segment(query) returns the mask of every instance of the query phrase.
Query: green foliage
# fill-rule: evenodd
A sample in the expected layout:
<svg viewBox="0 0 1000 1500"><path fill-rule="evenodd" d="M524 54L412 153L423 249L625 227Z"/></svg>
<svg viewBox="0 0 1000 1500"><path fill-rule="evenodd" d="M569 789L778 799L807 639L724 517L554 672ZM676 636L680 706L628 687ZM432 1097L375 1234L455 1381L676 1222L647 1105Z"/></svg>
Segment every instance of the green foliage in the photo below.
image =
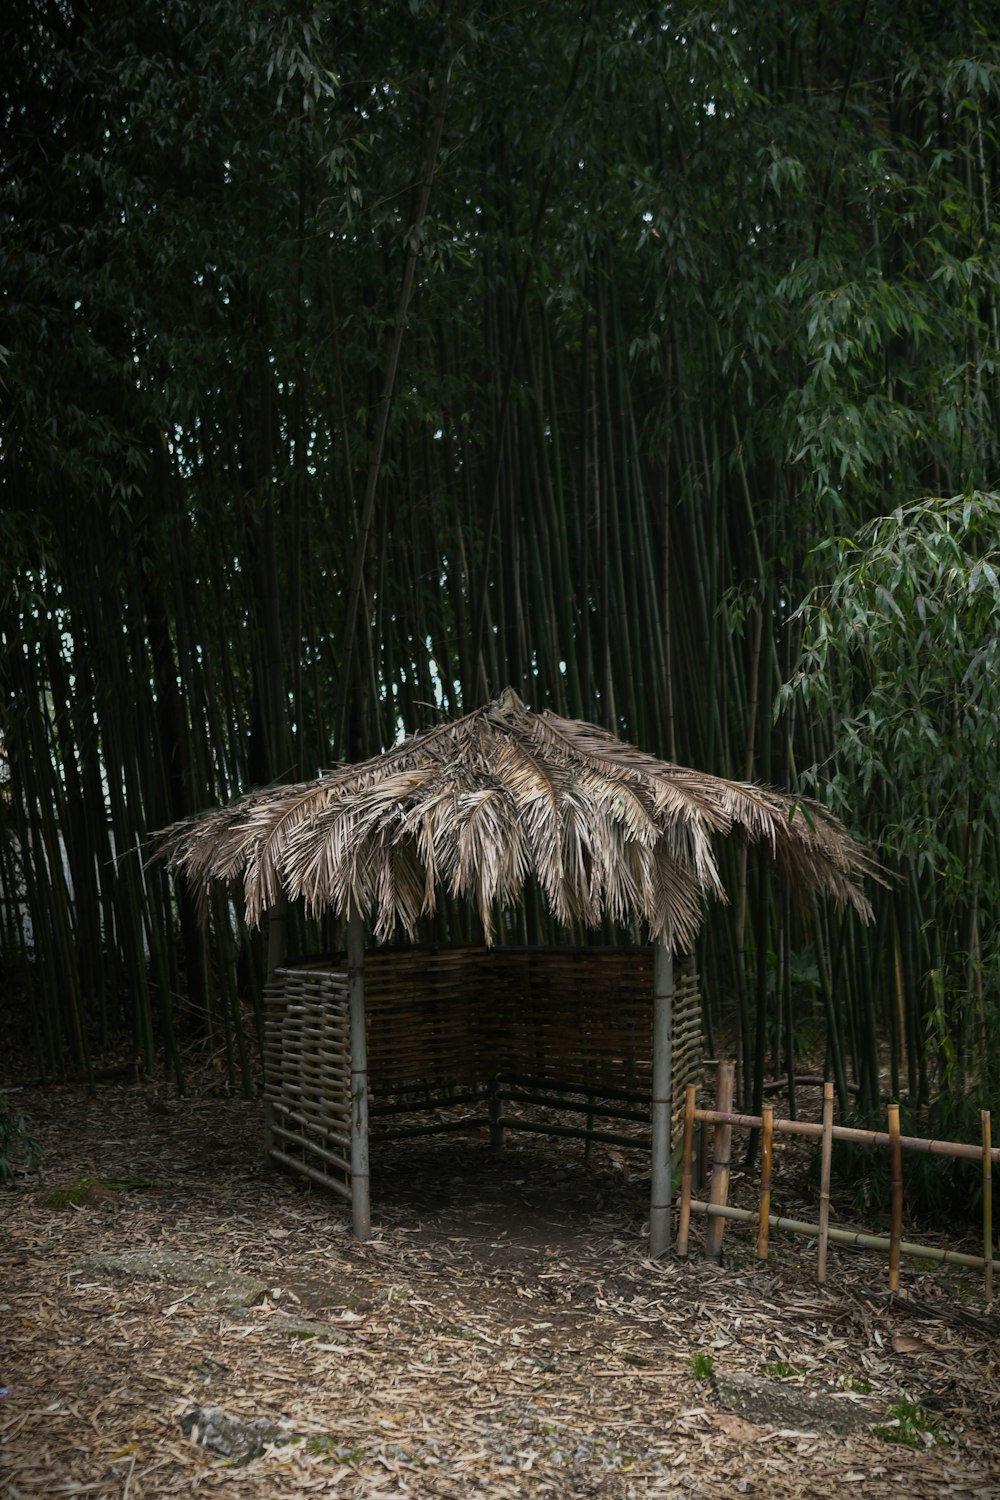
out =
<svg viewBox="0 0 1000 1500"><path fill-rule="evenodd" d="M695 1380L708 1380L714 1372L714 1361L712 1356L702 1351L694 1351L690 1357L689 1363L691 1374Z"/></svg>
<svg viewBox="0 0 1000 1500"><path fill-rule="evenodd" d="M948 1441L938 1420L924 1409L919 1401L914 1402L904 1398L890 1408L890 1421L874 1427L875 1434L890 1443L919 1448L941 1445Z"/></svg>
<svg viewBox="0 0 1000 1500"><path fill-rule="evenodd" d="M70 1206L77 1207L87 1204L106 1202L116 1194L147 1190L158 1185L153 1180L139 1179L100 1178L92 1176L85 1176L71 1182L52 1189L46 1196L46 1206L56 1209L62 1209Z"/></svg>
<svg viewBox="0 0 1000 1500"><path fill-rule="evenodd" d="M989 493L913 504L865 525L856 536L823 544L813 563L828 579L799 610L804 635L798 672L783 693L786 701L795 694L815 715L832 717L838 726L837 754L841 767L830 785L844 807L859 785L868 796L876 784L881 789L886 844L915 861L918 874L928 867L963 885L967 874L948 858L956 826L968 832L970 819L994 819L1000 809L1000 790L994 790L998 753L995 726L1000 704L997 628L1000 611L1000 550L997 545L1000 497Z"/></svg>
<svg viewBox="0 0 1000 1500"><path fill-rule="evenodd" d="M136 1056L181 1078L185 1034L205 1035L248 1091L265 954L221 893L209 944L184 893L132 855L150 831L256 784L307 777L512 685L528 702L603 723L632 741L708 770L788 784L803 767L905 876L879 906L876 937L758 896L759 872L730 856L731 911L716 913L700 962L708 996L735 996L748 1086L762 1083L751 1031L807 1043L819 1005L843 1098L852 1072L870 1103L879 1091L879 1035L922 1099L988 1087L999 961L981 919L994 897L992 729L996 579L987 496L1000 466L995 173L1000 42L971 12L869 3L863 15L772 0L714 8L370 4L302 0L268 11L227 0L48 5L13 0L0 22L6 68L0 233L5 411L0 470L0 886L0 954L30 956L31 995L16 1007L45 1071L78 1070L123 1026ZM328 948L335 934L290 912L291 947ZM807 658L776 724L769 711L805 631ZM546 933L546 914L533 908L510 921L515 936ZM471 935L466 912L449 908L437 936ZM916 496L961 492L957 501L910 509ZM848 541L808 560L817 541Z"/></svg>
<svg viewBox="0 0 1000 1500"><path fill-rule="evenodd" d="M782 1360L775 1360L761 1363L759 1367L759 1373L763 1376L775 1379L788 1379L803 1375L803 1371Z"/></svg>
<svg viewBox="0 0 1000 1500"><path fill-rule="evenodd" d="M910 1223L936 1225L981 1222L982 1170L978 1162L909 1151L904 1152L904 1208ZM866 1224L888 1228L891 1215L891 1172L887 1150L838 1141L833 1144L832 1173L840 1199L850 1204L852 1214ZM901 1134L922 1138L979 1144L981 1140L980 1108L967 1096L943 1095L927 1109L900 1107ZM844 1123L863 1130L886 1131L885 1113L860 1113L849 1114ZM819 1151L810 1170L815 1181L819 1175Z"/></svg>
<svg viewBox="0 0 1000 1500"><path fill-rule="evenodd" d="M305 1451L312 1456L327 1462L336 1463L344 1465L359 1464L365 1456L365 1450L361 1448L349 1448L330 1434L316 1434L307 1436L303 1441Z"/></svg>
<svg viewBox="0 0 1000 1500"><path fill-rule="evenodd" d="M32 1133L30 1118L24 1113L17 1109L8 1096L0 1094L0 1186L14 1183L21 1176L41 1176L41 1149L39 1143Z"/></svg>
<svg viewBox="0 0 1000 1500"><path fill-rule="evenodd" d="M937 1112L950 1128L958 1125L966 1090L983 1106L1000 1105L1000 1069L997 1065L1000 985L1000 956L990 928L983 930L981 916L1000 903L1000 869L985 837L1000 819L1000 741L995 730L1000 714L1000 550L997 545L1000 497L989 492L910 504L820 548L814 564L829 579L801 606L802 643L799 667L782 694L785 705L795 702L832 727L831 759L812 766L805 779L843 809L863 809L870 829L877 832L883 857L907 888L918 928L913 946L922 958L920 1027L937 1077Z"/></svg>

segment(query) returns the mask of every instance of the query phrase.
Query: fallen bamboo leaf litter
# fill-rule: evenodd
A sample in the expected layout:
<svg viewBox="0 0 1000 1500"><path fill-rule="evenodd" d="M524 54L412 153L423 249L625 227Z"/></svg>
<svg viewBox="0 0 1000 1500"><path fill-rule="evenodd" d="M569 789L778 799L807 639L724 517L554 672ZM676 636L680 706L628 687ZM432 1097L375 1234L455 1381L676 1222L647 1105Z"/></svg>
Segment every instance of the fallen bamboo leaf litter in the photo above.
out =
<svg viewBox="0 0 1000 1500"><path fill-rule="evenodd" d="M189 1099L155 1135L143 1128L143 1091L102 1085L96 1098L57 1089L33 1102L47 1153L47 1184L10 1195L0 1256L6 1331L0 1380L12 1390L0 1409L0 1493L170 1497L191 1491L244 1497L330 1493L349 1497L604 1496L839 1495L847 1472L863 1475L866 1495L996 1495L1000 1482L992 1435L1000 1412L996 1323L962 1304L948 1281L914 1278L907 1300L875 1295L865 1256L840 1255L834 1289L817 1289L807 1260L787 1250L776 1266L656 1263L642 1253L643 1173L583 1163L575 1145L513 1146L499 1162L474 1135L441 1145L400 1145L375 1164L378 1240L362 1247L350 1238L340 1204L274 1175L262 1162L258 1106L227 1099ZM751 1374L780 1365L787 1388L824 1381L883 1411L902 1399L923 1403L948 1432L950 1446L903 1451L867 1433L847 1437L744 1422L696 1392L689 1357L709 1349L718 1366ZM265 1301L255 1306L199 1310L187 1285L98 1278L77 1269L88 1257L166 1251L264 1283ZM303 1437L233 1470L181 1436L180 1421L193 1408L211 1405L246 1420L265 1418ZM156 1187L61 1210L44 1203L51 1184L78 1179L98 1163L106 1176L148 1178ZM278 1325L291 1306L296 1318L339 1329L347 1343L293 1337Z"/></svg>

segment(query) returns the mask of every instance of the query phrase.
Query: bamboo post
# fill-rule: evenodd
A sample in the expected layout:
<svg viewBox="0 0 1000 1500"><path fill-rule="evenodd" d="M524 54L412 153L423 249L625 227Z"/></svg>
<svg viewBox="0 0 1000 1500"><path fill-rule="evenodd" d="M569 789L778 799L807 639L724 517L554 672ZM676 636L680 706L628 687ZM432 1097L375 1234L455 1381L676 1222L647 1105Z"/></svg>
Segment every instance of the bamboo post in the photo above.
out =
<svg viewBox="0 0 1000 1500"><path fill-rule="evenodd" d="M267 922L267 981L274 981L276 974L284 965L286 952L287 901L285 895L281 894L269 910ZM266 1100L264 1110L264 1134L265 1154L269 1159L274 1143L273 1129L274 1125L273 1110L270 1102Z"/></svg>
<svg viewBox="0 0 1000 1500"><path fill-rule="evenodd" d="M761 1178L758 1217L758 1233L756 1251L757 1259L766 1260L768 1252L769 1225L772 1177L773 1131L773 1106L766 1104L762 1106L761 1169Z"/></svg>
<svg viewBox="0 0 1000 1500"><path fill-rule="evenodd" d="M695 1179L698 1189L702 1191L709 1175L709 1130L704 1122L696 1120L695 1124L696 1130L697 1160Z"/></svg>
<svg viewBox="0 0 1000 1500"><path fill-rule="evenodd" d="M827 1251L829 1235L830 1178L832 1157L834 1089L833 1081L825 1081L823 1088L821 1164L817 1280L822 1284L826 1279Z"/></svg>
<svg viewBox="0 0 1000 1500"><path fill-rule="evenodd" d="M653 1038L653 1063L651 1117L651 1136L652 1158L649 1245L651 1257L661 1256L669 1250L672 1185L672 1144L671 1139L673 955L668 938L656 945L654 953Z"/></svg>
<svg viewBox="0 0 1000 1500"><path fill-rule="evenodd" d="M368 1119L368 1089L364 967L364 917L352 908L347 922L347 963L350 1027L351 1075L351 1192L353 1231L357 1239L367 1242L371 1237Z"/></svg>
<svg viewBox="0 0 1000 1500"><path fill-rule="evenodd" d="M500 1075L495 1075L490 1079L488 1096L489 1138L491 1148L498 1151L503 1149L505 1144L505 1132L503 1122L503 1102L500 1090Z"/></svg>
<svg viewBox="0 0 1000 1500"><path fill-rule="evenodd" d="M682 1145L681 1191L676 1251L679 1257L687 1257L691 1211L695 1113L697 1090L696 1085L689 1084L686 1090Z"/></svg>
<svg viewBox="0 0 1000 1500"><path fill-rule="evenodd" d="M267 930L267 977L270 978L277 970L284 966L286 954L287 898L281 893L268 911Z"/></svg>
<svg viewBox="0 0 1000 1500"><path fill-rule="evenodd" d="M270 1160L271 1152L275 1145L274 1127L275 1123L273 1106L269 1094L269 1089L265 1093L263 1115L265 1160ZM269 1083L281 1088L280 1077L269 1077L270 1063L267 1045L265 1040L265 1084ZM269 1022L271 1001L265 993L265 1015L264 1028L266 1039ZM269 982L273 984L278 982L276 974L272 971L268 976Z"/></svg>
<svg viewBox="0 0 1000 1500"><path fill-rule="evenodd" d="M903 1189L902 1170L902 1152L900 1136L899 1103L891 1103L888 1107L888 1125L891 1178L891 1215L889 1261L889 1288L892 1293L899 1291L900 1277L900 1254L902 1223Z"/></svg>
<svg viewBox="0 0 1000 1500"><path fill-rule="evenodd" d="M712 1205L725 1206L728 1199L732 1126L715 1123L713 1144L713 1164L709 1200ZM722 1114L732 1113L735 1075L735 1063L730 1060L718 1062L715 1109ZM720 1216L710 1218L706 1239L706 1255L711 1258L721 1259L725 1218Z"/></svg>
<svg viewBox="0 0 1000 1500"><path fill-rule="evenodd" d="M984 1258L985 1264L985 1291L987 1307L991 1307L993 1296L993 1276L992 1253L993 1246L992 1199L991 1112L985 1108L981 1113L983 1152L982 1181Z"/></svg>

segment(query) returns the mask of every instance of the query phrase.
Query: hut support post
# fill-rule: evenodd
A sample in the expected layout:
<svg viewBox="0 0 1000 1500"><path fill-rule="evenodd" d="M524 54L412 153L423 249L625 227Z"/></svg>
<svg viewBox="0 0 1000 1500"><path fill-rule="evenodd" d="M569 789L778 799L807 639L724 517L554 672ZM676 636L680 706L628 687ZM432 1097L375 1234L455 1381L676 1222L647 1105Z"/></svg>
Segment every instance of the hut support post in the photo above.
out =
<svg viewBox="0 0 1000 1500"><path fill-rule="evenodd" d="M488 1102L489 1136L491 1148L498 1151L503 1149L505 1144L505 1132L503 1120L503 1099L501 1093L501 1079L499 1074L495 1074L490 1080L488 1091Z"/></svg>
<svg viewBox="0 0 1000 1500"><path fill-rule="evenodd" d="M282 894L268 912L267 929L267 971L266 978L269 983L275 983L277 972L284 967L286 951L287 899ZM264 1125L265 1157L269 1160L276 1143L273 1128L275 1123L273 1106L269 1098L264 1101Z"/></svg>
<svg viewBox="0 0 1000 1500"><path fill-rule="evenodd" d="M672 1180L672 1042L673 956L668 941L656 944L654 955L652 1117L652 1157L650 1223L650 1256L655 1257L665 1254L670 1247Z"/></svg>
<svg viewBox="0 0 1000 1500"><path fill-rule="evenodd" d="M284 966L286 953L287 898L281 894L268 912L267 929L267 976L270 980L276 971Z"/></svg>
<svg viewBox="0 0 1000 1500"><path fill-rule="evenodd" d="M347 960L350 1032L351 1072L351 1194L353 1230L357 1240L368 1241L371 1237L369 1174L368 1090L364 966L364 917L353 909L347 923Z"/></svg>

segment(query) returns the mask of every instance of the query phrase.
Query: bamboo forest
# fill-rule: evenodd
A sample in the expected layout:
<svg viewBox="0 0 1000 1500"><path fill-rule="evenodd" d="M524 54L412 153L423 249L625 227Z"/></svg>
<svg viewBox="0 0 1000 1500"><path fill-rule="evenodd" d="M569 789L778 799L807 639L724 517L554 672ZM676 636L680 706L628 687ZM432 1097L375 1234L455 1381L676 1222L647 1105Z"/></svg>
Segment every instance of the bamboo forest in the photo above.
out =
<svg viewBox="0 0 1000 1500"><path fill-rule="evenodd" d="M1000 645L1000 31L990 4L720 0L706 5L412 0L387 4L12 0L0 16L3 196L0 218L0 1042L26 1051L38 1078L87 1080L117 1047L182 1096L192 1046L219 1052L233 1093L253 1093L259 1071L268 933L245 927L242 900L216 887L206 924L184 879L150 856L155 832L256 789L302 782L497 699L508 687L528 706L598 726L661 760L815 799L871 854L873 923L771 877L756 848L718 847L725 901L711 904L697 942L706 1056L735 1055L741 1106L758 1116L769 1081L782 1082L792 1118L804 1074L833 1080L842 1117L865 1124L893 1097L911 1134L978 1140L980 1109L1000 1107ZM496 919L496 943L588 941L557 926L538 890ZM297 903L288 910L286 948L300 957L329 951L343 936ZM450 898L426 924L426 941L482 939L478 915ZM946 1177L926 1183L929 1211L957 1213L969 1190Z"/></svg>

